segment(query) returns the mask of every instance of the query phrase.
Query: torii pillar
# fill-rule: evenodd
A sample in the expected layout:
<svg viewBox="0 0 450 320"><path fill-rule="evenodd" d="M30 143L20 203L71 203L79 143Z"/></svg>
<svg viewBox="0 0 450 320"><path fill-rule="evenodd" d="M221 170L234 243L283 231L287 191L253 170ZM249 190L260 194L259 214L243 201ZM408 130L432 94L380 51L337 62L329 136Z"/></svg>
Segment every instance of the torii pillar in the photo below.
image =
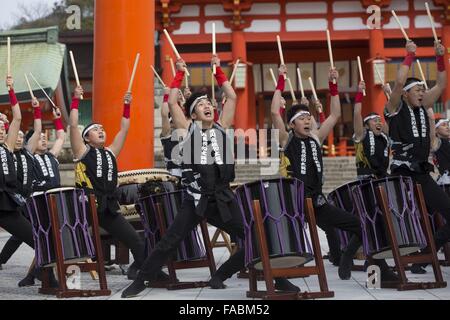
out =
<svg viewBox="0 0 450 320"><path fill-rule="evenodd" d="M141 0L128 1L124 0L97 0L95 4L94 55L93 96L93 121L101 123L105 128L107 135L107 146L112 142L120 127L123 105L123 96L127 90L136 54L140 52L140 59L132 90L133 101L131 107L131 126L124 146L118 158L119 171L154 167L154 82L150 67L154 62L155 1Z"/></svg>

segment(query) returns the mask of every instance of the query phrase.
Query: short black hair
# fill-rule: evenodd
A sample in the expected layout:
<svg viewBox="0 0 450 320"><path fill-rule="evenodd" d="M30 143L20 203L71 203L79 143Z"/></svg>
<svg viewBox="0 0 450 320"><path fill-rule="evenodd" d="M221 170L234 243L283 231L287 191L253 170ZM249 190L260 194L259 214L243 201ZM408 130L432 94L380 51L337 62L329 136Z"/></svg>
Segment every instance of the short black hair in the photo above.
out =
<svg viewBox="0 0 450 320"><path fill-rule="evenodd" d="M34 133L34 129L30 129L25 135L24 140L25 144L28 143L29 139L31 138Z"/></svg>
<svg viewBox="0 0 450 320"><path fill-rule="evenodd" d="M309 107L303 104L293 104L286 113L287 120L288 124L294 116L300 111L305 111L309 112Z"/></svg>
<svg viewBox="0 0 450 320"><path fill-rule="evenodd" d="M407 78L407 79L404 86L405 87L412 83L417 82L421 82L423 81L419 79L414 77L411 77ZM412 88L408 90L406 91L409 92Z"/></svg>
<svg viewBox="0 0 450 320"><path fill-rule="evenodd" d="M206 93L202 91L198 91L196 92L191 94L191 96L186 100L185 105L185 114L190 117L191 116L190 112L190 108L193 102L198 98L206 94ZM210 100L209 98L208 96L208 100Z"/></svg>

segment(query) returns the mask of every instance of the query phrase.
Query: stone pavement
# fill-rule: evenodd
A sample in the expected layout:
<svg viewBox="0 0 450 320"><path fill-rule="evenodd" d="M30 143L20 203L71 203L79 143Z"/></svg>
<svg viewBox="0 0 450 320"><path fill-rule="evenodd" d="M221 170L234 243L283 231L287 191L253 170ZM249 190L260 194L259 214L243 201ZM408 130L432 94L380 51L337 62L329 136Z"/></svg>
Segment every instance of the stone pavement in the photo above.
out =
<svg viewBox="0 0 450 320"><path fill-rule="evenodd" d="M324 260L329 288L335 292L334 299L342 300L450 300L450 287L440 289L405 291L401 292L393 289L370 289L365 288L366 275L362 272L353 272L351 280L343 281L338 278L337 268ZM26 272L34 254L32 250L23 244L16 253L0 272L0 300L35 300L56 299L52 297L38 294L39 280L34 287L20 288L16 284L22 279ZM147 289L139 296L131 300L175 300L179 299L188 300L240 300L247 299L245 294L248 289L248 279L239 279L235 276L226 281L227 286L226 290L214 290L207 288L201 288L171 291L164 289ZM131 282L121 274L121 270L116 265L113 270L107 272L108 287L112 291L112 295L108 297L97 297L88 299L120 299L121 291ZM195 280L199 281L207 280L209 274L207 268L199 268L177 271L178 278L183 281ZM296 284L303 290L318 290L318 284L317 277L311 277L300 279L291 279ZM217 248L213 250L218 266L229 257L225 248ZM407 271L407 275L411 281L423 280L432 281L432 269L428 266L426 275L412 275ZM81 277L82 287L95 289L96 282L91 281L88 273L83 273ZM442 267L444 280L450 282L450 267ZM0 246L2 247L10 235L5 232L0 232ZM323 253L326 253L327 246L324 234L319 232ZM258 286L264 288L264 283L259 281Z"/></svg>

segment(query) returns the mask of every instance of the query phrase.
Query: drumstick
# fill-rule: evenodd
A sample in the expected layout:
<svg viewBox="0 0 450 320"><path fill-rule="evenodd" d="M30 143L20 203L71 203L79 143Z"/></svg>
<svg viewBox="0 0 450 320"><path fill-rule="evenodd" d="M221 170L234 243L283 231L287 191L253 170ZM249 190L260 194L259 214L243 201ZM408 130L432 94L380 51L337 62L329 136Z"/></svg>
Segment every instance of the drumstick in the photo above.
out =
<svg viewBox="0 0 450 320"><path fill-rule="evenodd" d="M426 2L425 1L425 5L427 13L428 16L431 24L433 34L435 41L436 42L438 43L439 41L435 28L434 20L431 14L428 3Z"/></svg>
<svg viewBox="0 0 450 320"><path fill-rule="evenodd" d="M212 99L213 103L215 99L215 88L214 84L215 78L213 73L211 73L211 81L212 95Z"/></svg>
<svg viewBox="0 0 450 320"><path fill-rule="evenodd" d="M176 76L176 72L174 63L172 58L169 58L172 72L174 78Z"/></svg>
<svg viewBox="0 0 450 320"><path fill-rule="evenodd" d="M131 77L129 82L128 91L129 92L131 92L132 87L136 71L140 56L140 53L137 53L135 60L135 61Z"/></svg>
<svg viewBox="0 0 450 320"><path fill-rule="evenodd" d="M417 59L416 60L420 74L422 79L424 83L425 89L427 90L429 89L427 84L426 79L423 72L420 61L421 60Z"/></svg>
<svg viewBox="0 0 450 320"><path fill-rule="evenodd" d="M401 31L403 34L403 35L407 41L411 41L410 40L401 23L396 14L394 10L391 10L391 12L394 18L399 26Z"/></svg>
<svg viewBox="0 0 450 320"><path fill-rule="evenodd" d="M11 76L11 44L10 37L7 37L7 76Z"/></svg>
<svg viewBox="0 0 450 320"><path fill-rule="evenodd" d="M305 97L304 92L304 90L302 80L300 67L298 67L297 70L297 74L298 76L300 89L301 93L301 97L303 98Z"/></svg>
<svg viewBox="0 0 450 320"><path fill-rule="evenodd" d="M281 36L277 35L277 42L281 65L285 65L285 63L282 49L280 37ZM285 74L284 77L285 80L287 78Z"/></svg>
<svg viewBox="0 0 450 320"><path fill-rule="evenodd" d="M50 97L49 97L45 91L39 83L31 72L30 71L30 75L41 90L52 105L52 107L56 112L57 107Z"/></svg>
<svg viewBox="0 0 450 320"><path fill-rule="evenodd" d="M313 95L315 100L317 101L318 99L315 89L313 81L311 77L308 78L310 84Z"/></svg>
<svg viewBox="0 0 450 320"><path fill-rule="evenodd" d="M30 94L33 99L35 98L34 93L33 95L33 90L31 88L31 84L30 86L29 80L26 74L24 74L25 78Z"/></svg>
<svg viewBox="0 0 450 320"><path fill-rule="evenodd" d="M293 102L297 102L297 100L295 96L295 95L292 85L290 78L287 78L287 80L290 90L291 95Z"/></svg>
<svg viewBox="0 0 450 320"><path fill-rule="evenodd" d="M164 87L166 87L165 83L163 81L159 75L154 68L152 64L151 66L151 70L152 69L155 76L159 81L162 85Z"/></svg>
<svg viewBox="0 0 450 320"><path fill-rule="evenodd" d="M327 28L326 32L327 38L327 42L329 54L329 58L331 67L333 69L335 68L331 44L331 39L329 30ZM336 80L334 78L333 80L333 84L336 84Z"/></svg>
<svg viewBox="0 0 450 320"><path fill-rule="evenodd" d="M163 31L167 39L175 54L177 59L181 59L181 57L172 40L169 34L165 28ZM188 72L187 68L185 68L185 72L190 76L189 72Z"/></svg>
<svg viewBox="0 0 450 320"><path fill-rule="evenodd" d="M360 81L364 81L362 69L361 64L360 56L357 56L358 67L360 76ZM363 96L366 96L366 92L364 88L363 91Z"/></svg>
<svg viewBox="0 0 450 320"><path fill-rule="evenodd" d="M185 72L185 88L189 88L188 77L188 76Z"/></svg>
<svg viewBox="0 0 450 320"><path fill-rule="evenodd" d="M379 79L383 86L384 86L384 80L381 75L378 68L377 64L374 64L375 70ZM389 94L385 92L385 94L388 100L390 99L390 95Z"/></svg>
<svg viewBox="0 0 450 320"><path fill-rule="evenodd" d="M274 86L277 87L277 81L273 71L271 67L270 69L270 73L274 83Z"/></svg>
<svg viewBox="0 0 450 320"><path fill-rule="evenodd" d="M212 23L212 54L215 55L216 55L216 36L215 23ZM216 66L214 63L213 68L213 74L216 75Z"/></svg>
<svg viewBox="0 0 450 320"><path fill-rule="evenodd" d="M80 83L78 74L74 58L73 53L72 51L69 51L69 53L73 69L76 82L77 86L80 86ZM83 100L83 96L81 94L80 99Z"/></svg>

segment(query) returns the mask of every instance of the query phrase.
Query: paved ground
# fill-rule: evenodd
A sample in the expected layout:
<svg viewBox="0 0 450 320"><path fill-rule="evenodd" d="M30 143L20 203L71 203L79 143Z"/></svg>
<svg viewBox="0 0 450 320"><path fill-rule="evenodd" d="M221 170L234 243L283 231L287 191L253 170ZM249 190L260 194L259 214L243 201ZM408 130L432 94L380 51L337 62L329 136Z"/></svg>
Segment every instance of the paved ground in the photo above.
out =
<svg viewBox="0 0 450 320"><path fill-rule="evenodd" d="M353 272L351 280L343 281L338 278L337 268L332 266L329 262L325 260L325 266L327 274L329 288L335 292L334 299L343 300L450 300L450 287L441 289L406 291L401 292L393 289L370 289L365 288L366 275L362 272ZM38 293L38 282L34 287L21 288L17 286L18 281L24 276L34 253L30 248L23 245L3 268L0 272L0 300L30 300L55 299ZM226 282L228 287L224 290L214 290L206 288L171 291L163 289L147 289L138 297L134 300L175 300L179 299L192 300L238 300L247 299L245 293L248 288L248 279L239 279L234 276ZM107 273L108 286L112 291L112 295L107 297L89 298L92 299L120 299L121 291L130 283L121 273L117 266ZM198 268L178 271L178 278L184 281L193 280L207 280L209 275L207 268ZM318 290L317 276L301 279L292 279L294 283L300 286L302 290ZM427 275L412 275L408 271L407 275L411 281L423 280L432 281L432 270L429 266ZM218 265L228 258L228 252L223 248L215 248L214 253ZM87 274L82 274L82 287L94 288L94 284ZM444 279L450 283L450 267L442 268ZM3 247L9 235L4 232L0 232L0 245ZM321 232L320 237L324 253L327 247L324 235ZM259 281L258 285L264 287L264 283Z"/></svg>

